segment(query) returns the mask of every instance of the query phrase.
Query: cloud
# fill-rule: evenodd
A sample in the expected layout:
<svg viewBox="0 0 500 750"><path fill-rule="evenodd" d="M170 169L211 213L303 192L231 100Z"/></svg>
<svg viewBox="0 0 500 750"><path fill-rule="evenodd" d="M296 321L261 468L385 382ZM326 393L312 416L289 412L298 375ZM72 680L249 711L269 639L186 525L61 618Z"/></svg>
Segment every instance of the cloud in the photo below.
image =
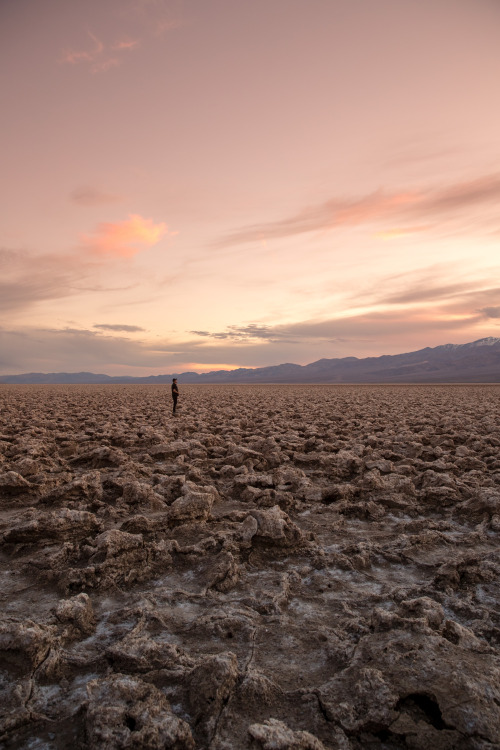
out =
<svg viewBox="0 0 500 750"><path fill-rule="evenodd" d="M465 328L480 322L483 317L476 312L466 313L462 316L450 315L435 309L422 311L410 310L405 315L393 310L334 317L327 319L315 319L292 323L267 326L263 331L260 326L229 326L226 337L232 341L231 345L239 344L244 345L247 341L256 340L275 345L290 344L302 344L307 341L315 340L319 342L355 342L359 340L389 340L394 338L419 332L439 330L452 330ZM208 338L222 338L221 334L216 333L203 337L205 342Z"/></svg>
<svg viewBox="0 0 500 750"><path fill-rule="evenodd" d="M237 231L222 239L219 244L223 246L248 242L283 238L309 232L335 228L345 225L356 225L379 220L384 217L392 217L402 206L418 200L417 195L405 194L385 195L380 191L359 199L333 199L317 206L309 207L294 216L275 222L247 227Z"/></svg>
<svg viewBox="0 0 500 750"><path fill-rule="evenodd" d="M430 230L435 226L431 224L424 224L424 225L409 227L394 227L374 233L377 238L390 240Z"/></svg>
<svg viewBox="0 0 500 750"><path fill-rule="evenodd" d="M112 46L112 50L117 51L130 51L136 48L140 43L140 39L130 39L126 38L116 41Z"/></svg>
<svg viewBox="0 0 500 750"><path fill-rule="evenodd" d="M38 303L59 299L90 292L106 293L133 289L137 284L137 278L133 284L112 287L99 281L99 275L110 259L106 256L82 257L81 251L64 254L38 254L26 251L14 251L0 248L0 312L11 313L29 308Z"/></svg>
<svg viewBox="0 0 500 750"><path fill-rule="evenodd" d="M168 17L166 18L161 18L156 21L155 26L154 33L156 36L160 36L167 32L178 28L184 25L184 22L179 19L173 19Z"/></svg>
<svg viewBox="0 0 500 750"><path fill-rule="evenodd" d="M450 284L436 284L432 279L424 279L422 282L414 281L409 284L409 288L378 298L377 303L381 305L406 305L412 303L423 303L436 300L444 301L448 299L470 294L472 286L474 289L474 293L478 293L478 283L465 282L461 282Z"/></svg>
<svg viewBox="0 0 500 750"><path fill-rule="evenodd" d="M206 337L216 339L227 339L231 337L228 332L217 332L199 331L195 330L193 331L188 331L190 334L201 337Z"/></svg>
<svg viewBox="0 0 500 750"><path fill-rule="evenodd" d="M95 325L92 327L102 330L121 332L142 332L146 330L139 326L123 324L93 324Z"/></svg>
<svg viewBox="0 0 500 750"><path fill-rule="evenodd" d="M467 181L441 187L416 190L404 190L390 194L380 190L364 196L349 198L335 198L315 206L310 206L295 214L277 221L243 227L224 237L216 244L221 247L242 243L284 238L309 232L330 230L344 226L352 226L376 224L387 222L391 225L387 230L380 230L382 234L394 232L395 223L399 234L427 231L433 228L433 224L427 225L428 220L447 219L452 214L460 220L468 212L479 209L488 209L500 200L500 174L491 174ZM415 221L427 223L415 225ZM407 228L403 222L409 222Z"/></svg>
<svg viewBox="0 0 500 750"><path fill-rule="evenodd" d="M436 339L437 334L448 342L455 333L464 334L470 332L469 340L491 334L491 330L484 327L486 319L500 319L500 287L492 286L484 279L439 283L439 267L404 277L386 279L388 289L400 281L400 289L396 292L384 295L369 293L350 299L357 305L352 314L348 312L349 300L339 306L339 312L330 316L284 324L268 325L253 323L245 325L230 325L222 332L192 331L199 339L199 347L214 346L216 340L227 339L227 344L238 349L256 344L289 352L296 350L300 357L310 344L327 351L332 343L348 355L360 350L382 354L385 347L393 351L398 342L409 342L399 347L399 351L407 351L442 342ZM227 356L221 361L229 361Z"/></svg>
<svg viewBox="0 0 500 750"><path fill-rule="evenodd" d="M119 202L123 199L119 196L102 192L97 189L90 186L83 186L74 189L70 194L70 197L73 202L79 205L86 206L96 206Z"/></svg>
<svg viewBox="0 0 500 750"><path fill-rule="evenodd" d="M91 72L95 74L106 71L121 64L122 60L117 54L110 54L105 44L95 35L89 31L87 33L92 43L88 48L81 50L66 49L62 54L59 60L61 64L77 65L78 64L86 64ZM128 38L124 38L109 46L110 51L118 54L131 51L139 45L139 39L133 40Z"/></svg>
<svg viewBox="0 0 500 750"><path fill-rule="evenodd" d="M111 223L100 223L92 235L82 235L82 248L93 255L118 258L128 258L158 243L167 232L167 225L163 223L155 224L152 219L147 219L132 213L126 221Z"/></svg>
<svg viewBox="0 0 500 750"><path fill-rule="evenodd" d="M91 67L91 73L97 73L104 72L112 68L119 66L121 62L118 58L114 57L112 58L108 58L101 61L95 62Z"/></svg>
<svg viewBox="0 0 500 750"><path fill-rule="evenodd" d="M272 339L276 337L275 328L267 325L249 324L245 326L229 325L225 331L221 332L195 331L188 331L193 335L201 337L208 337L214 339L229 339L233 341L243 341L251 339Z"/></svg>
<svg viewBox="0 0 500 750"><path fill-rule="evenodd" d="M0 312L13 312L28 308L36 303L68 297L87 292L107 292L128 290L137 286L137 278L130 284L112 287L98 282L108 264L119 258L129 258L159 242L168 233L167 225L133 214L126 221L100 224L92 235L84 235L82 245L67 253L50 253L38 254L33 252L0 248ZM129 299L127 305L135 303Z"/></svg>
<svg viewBox="0 0 500 750"><path fill-rule="evenodd" d="M101 40L96 37L92 32L88 31L87 33L93 44L87 49L78 51L70 49L66 49L62 54L59 62L73 65L81 63L91 63L98 59L104 53L104 45Z"/></svg>
<svg viewBox="0 0 500 750"><path fill-rule="evenodd" d="M87 30L88 43L79 48L68 47L63 50L58 63L72 66L81 65L87 68L93 74L102 73L122 64L129 54L138 50L145 39L151 40L183 25L179 17L174 17L168 4L157 0L151 3L145 2L118 3L114 10L115 21L121 28L114 29L112 38L104 32L98 35ZM107 36L107 41L102 40Z"/></svg>
<svg viewBox="0 0 500 750"><path fill-rule="evenodd" d="M72 257L53 254L47 254L38 256L24 251L11 251L3 248L0 252L1 279L0 284L0 310L4 312L11 312L29 307L36 302L67 297L74 293L75 286L83 281L86 275L85 268Z"/></svg>
<svg viewBox="0 0 500 750"><path fill-rule="evenodd" d="M134 342L127 338L102 334L98 332L78 329L24 329L16 330L0 330L0 348L2 355L0 366L3 370L16 371L73 371L83 369L92 369L101 371L115 365L133 366L139 359L147 368L161 363L161 355L149 349L142 342Z"/></svg>
<svg viewBox="0 0 500 750"><path fill-rule="evenodd" d="M478 310L479 313L483 314L486 318L495 319L500 319L500 305L495 307L485 307Z"/></svg>
<svg viewBox="0 0 500 750"><path fill-rule="evenodd" d="M351 306L371 308L385 308L395 306L403 307L427 306L438 303L440 307L445 306L450 309L477 310L478 306L482 307L494 305L500 300L500 287L491 285L491 280L499 277L500 269L496 267L482 270L482 276L464 279L460 277L450 280L450 268L442 264L436 264L430 267L402 274L392 275L378 281L376 287L353 294L347 300ZM390 292L385 292L386 289L394 289Z"/></svg>
<svg viewBox="0 0 500 750"><path fill-rule="evenodd" d="M434 211L435 213L439 213L443 211L462 209L486 203L495 202L500 199L500 174L494 174L485 176L469 181L450 186L440 191L434 192L427 201L424 209L428 212Z"/></svg>
<svg viewBox="0 0 500 750"><path fill-rule="evenodd" d="M228 366L255 367L291 362L306 364L319 359L343 356L371 356L415 350L444 343L462 343L489 335L495 335L496 329L489 324L481 312L475 311L470 314L451 315L437 309L430 311L409 311L404 317L398 310L318 320L306 320L286 325L268 326L264 332L257 323L252 328L256 336L233 340L214 340L204 336L184 341L132 339L105 329L95 331L73 328L0 330L0 373L73 371L88 370L95 372L144 374L180 372L192 369L195 362L202 369L212 368L213 363L225 362ZM238 331L240 326L230 326L229 331ZM249 326L241 326L243 334Z"/></svg>

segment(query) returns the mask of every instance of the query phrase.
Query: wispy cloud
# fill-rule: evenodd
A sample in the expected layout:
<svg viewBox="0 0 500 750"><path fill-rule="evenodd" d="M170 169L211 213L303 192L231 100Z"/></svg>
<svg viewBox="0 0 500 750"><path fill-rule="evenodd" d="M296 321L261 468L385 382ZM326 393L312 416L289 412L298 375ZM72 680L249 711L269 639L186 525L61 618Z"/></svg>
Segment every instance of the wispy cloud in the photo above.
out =
<svg viewBox="0 0 500 750"><path fill-rule="evenodd" d="M139 326L123 324L94 324L93 327L100 330L118 332L127 332L132 333L139 332L143 332L146 330Z"/></svg>
<svg viewBox="0 0 500 750"><path fill-rule="evenodd" d="M225 331L214 332L194 330L188 332L198 337L222 340L229 340L233 342L242 342L254 340L265 340L273 342L278 342L284 339L289 340L290 336L285 327L252 323L245 325L229 325Z"/></svg>
<svg viewBox="0 0 500 750"><path fill-rule="evenodd" d="M350 306L372 308L420 306L436 304L443 306L462 305L473 311L477 306L490 306L500 299L500 287L493 285L492 280L500 277L500 267L492 267L484 270L474 278L469 275L465 277L456 272L454 279L448 265L435 264L426 268L413 270L404 274L391 275L377 281L376 286L352 294L347 301ZM386 288L394 291L385 292Z"/></svg>
<svg viewBox="0 0 500 750"><path fill-rule="evenodd" d="M119 66L122 62L121 54L130 52L138 47L140 43L140 39L132 39L128 37L117 39L114 43L107 45L93 33L89 31L87 33L91 42L87 48L76 50L71 48L64 50L59 60L60 64L67 64L72 65L83 64L87 66L92 73L97 73L104 72L114 67Z"/></svg>
<svg viewBox="0 0 500 750"><path fill-rule="evenodd" d="M494 307L485 307L478 310L479 313L483 314L486 318L495 319L500 319L500 306L496 306Z"/></svg>
<svg viewBox="0 0 500 750"><path fill-rule="evenodd" d="M310 232L328 230L348 226L389 224L388 228L378 230L383 234L396 232L400 235L431 230L437 220L448 219L452 214L461 221L470 212L490 208L500 200L500 174L483 175L476 179L434 188L401 191L390 193L380 190L364 196L348 198L335 198L314 206L310 206L293 215L277 221L243 227L222 238L216 245L225 246L249 242L283 238ZM421 225L414 222L426 222Z"/></svg>
<svg viewBox="0 0 500 750"><path fill-rule="evenodd" d="M67 297L74 293L75 286L84 281L86 274L86 269L72 257L53 254L36 255L25 251L10 251L5 249L0 251L0 267L1 271L0 292L0 310L10 312L26 308L37 302Z"/></svg>
<svg viewBox="0 0 500 750"><path fill-rule="evenodd" d="M117 67L121 64L121 60L116 57L110 57L103 60L95 62L91 67L91 73L98 73L105 72L113 68Z"/></svg>
<svg viewBox="0 0 500 750"><path fill-rule="evenodd" d="M362 343L379 342L380 347L400 339L412 338L421 341L437 332L471 331L471 337L475 336L474 329L478 329L478 338L485 334L480 329L490 320L500 319L500 287L491 284L491 279L456 280L448 283L439 276L444 275L444 270L434 267L400 277L381 280L380 286L399 287L396 292L381 295L379 289L338 302L338 313L328 316L284 324L271 324L251 323L244 325L228 325L225 330L212 332L205 330L189 331L199 339L200 346L215 345L216 341L227 341L228 345L245 346L253 342L285 348L293 344L315 343L325 346L330 343L341 344L351 341L357 346Z"/></svg>
<svg viewBox="0 0 500 750"><path fill-rule="evenodd" d="M70 194L71 201L82 206L96 206L120 202L123 201L121 197L116 195L103 192L92 186L82 186L74 189Z"/></svg>
<svg viewBox="0 0 500 750"><path fill-rule="evenodd" d="M116 27L112 37L102 30L97 34L88 29L86 42L77 47L68 46L62 52L59 58L59 64L76 65L84 65L92 74L102 73L121 65L129 54L136 51L147 42L183 25L178 12L174 12L170 3L164 3L159 0L151 3L135 2L121 4L114 12Z"/></svg>
<svg viewBox="0 0 500 750"><path fill-rule="evenodd" d="M140 39L131 39L126 38L115 41L111 48L114 51L130 51L138 47L140 43Z"/></svg>
<svg viewBox="0 0 500 750"><path fill-rule="evenodd" d="M91 41L90 46L83 50L75 50L70 48L63 51L63 52L59 62L73 65L81 63L91 63L96 61L104 52L104 45L101 40L96 37L92 32L88 31L87 34Z"/></svg>
<svg viewBox="0 0 500 750"><path fill-rule="evenodd" d="M431 230L434 225L430 224L423 224L425 225L406 227L394 227L382 230L375 233L375 236L381 239L385 239L389 240L398 239L402 237L419 233Z"/></svg>
<svg viewBox="0 0 500 750"><path fill-rule="evenodd" d="M107 335L99 332L73 328L59 329L41 329L26 328L17 330L0 330L0 341L1 347L0 366L4 370L15 371L30 370L53 371L86 369L105 370L114 365L125 365L132 366L139 360L147 367L159 365L162 360L162 355L145 346L143 342L138 342L122 336Z"/></svg>
<svg viewBox="0 0 500 750"><path fill-rule="evenodd" d="M76 252L64 254L37 254L30 252L0 250L0 312L11 313L29 308L39 303L89 293L108 294L119 291L129 291L137 287L137 278L129 285L112 286L99 280L101 271L105 270L108 259L98 257L90 259Z"/></svg>
<svg viewBox="0 0 500 750"><path fill-rule="evenodd" d="M132 338L119 334L130 332L101 329L97 331L73 328L0 330L0 372L92 370L96 372L137 371L138 367L144 372L180 372L192 369L212 369L213 363L225 362L230 367L251 367L293 362L304 364L325 357L349 356L355 351L360 357L415 350L444 343L460 343L499 333L499 320L486 320L483 312L475 311L470 314L450 314L436 309L423 311L410 310L405 317L397 310L319 320L306 320L287 325L270 326L263 330L261 325L255 324L253 337L244 337L240 340L216 340L203 336L180 341ZM242 335L249 326L241 326ZM233 333L241 327L231 326Z"/></svg>
<svg viewBox="0 0 500 750"><path fill-rule="evenodd" d="M126 221L100 224L92 234L83 236L81 245L66 253L38 253L0 248L0 311L11 312L26 309L37 303L73 296L88 292L111 292L134 288L137 284L137 277L130 285L113 287L108 284L102 284L99 280L109 264L119 259L130 258L154 245L168 233L167 225L133 214ZM134 303L128 298L127 305Z"/></svg>
<svg viewBox="0 0 500 750"><path fill-rule="evenodd" d="M183 26L184 22L179 19L174 19L170 17L166 17L164 18L160 18L156 21L155 25L154 32L156 36L161 36L167 32Z"/></svg>
<svg viewBox="0 0 500 750"><path fill-rule="evenodd" d="M461 315L451 314L436 309L432 310L409 310L403 317L399 311L392 310L333 317L329 319L316 319L265 327L230 326L226 338L234 344L258 340L274 345L293 344L302 344L313 340L319 343L368 340L373 341L387 342L402 336L410 336L416 333L428 333L432 331L450 331L468 328L484 320L484 316L475 311ZM214 339L223 338L220 334L209 335Z"/></svg>
<svg viewBox="0 0 500 750"><path fill-rule="evenodd" d="M110 46L109 51L101 39L91 32L87 32L91 42L87 48L78 50L68 48L64 50L59 60L61 64L77 65L82 64L86 65L91 73L98 73L106 71L121 64L121 59L115 54L110 54L129 49L126 47L114 46Z"/></svg>
<svg viewBox="0 0 500 750"><path fill-rule="evenodd" d="M167 225L163 222L155 224L152 219L144 218L137 214L131 214L126 221L111 223L100 223L93 234L82 236L82 248L93 255L120 258L129 258L146 249L158 243L168 231Z"/></svg>
<svg viewBox="0 0 500 750"><path fill-rule="evenodd" d="M470 294L472 289L477 293L480 291L482 286L488 291L488 282L481 283L461 282L445 284L436 283L436 279L429 278L429 279L420 280L416 279L412 280L408 279L407 285L405 289L379 297L376 304L383 305L405 305L417 303L425 303L438 300L444 302L457 297Z"/></svg>

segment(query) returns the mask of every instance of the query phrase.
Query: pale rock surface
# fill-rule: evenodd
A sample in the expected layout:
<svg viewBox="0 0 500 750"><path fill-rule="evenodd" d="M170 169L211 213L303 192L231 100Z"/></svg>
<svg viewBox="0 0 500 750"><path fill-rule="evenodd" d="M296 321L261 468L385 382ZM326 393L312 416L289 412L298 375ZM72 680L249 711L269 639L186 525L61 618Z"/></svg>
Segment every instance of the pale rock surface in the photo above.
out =
<svg viewBox="0 0 500 750"><path fill-rule="evenodd" d="M121 750L125 748L146 748L150 750L193 750L195 746L188 724L174 715L167 700L161 692L152 685L126 675L117 674L107 678L88 682L87 691L89 698L86 710L86 739L89 747L110 750Z"/></svg>
<svg viewBox="0 0 500 750"><path fill-rule="evenodd" d="M325 750L325 746L316 738L308 732L304 731L293 731L286 726L283 722L275 719L268 719L264 724L253 724L247 730L255 742L255 746L263 749L261 750Z"/></svg>

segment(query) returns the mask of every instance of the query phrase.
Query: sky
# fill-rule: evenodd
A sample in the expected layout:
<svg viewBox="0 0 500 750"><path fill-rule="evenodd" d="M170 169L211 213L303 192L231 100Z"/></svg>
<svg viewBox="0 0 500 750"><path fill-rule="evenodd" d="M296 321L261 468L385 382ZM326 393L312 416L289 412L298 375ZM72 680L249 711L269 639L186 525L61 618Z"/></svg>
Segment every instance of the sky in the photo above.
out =
<svg viewBox="0 0 500 750"><path fill-rule="evenodd" d="M490 0L0 0L0 74L2 95L0 181L0 373L79 371L139 375L267 366L287 362L306 364L322 358L392 354L449 343L460 344L500 333L500 1Z"/></svg>

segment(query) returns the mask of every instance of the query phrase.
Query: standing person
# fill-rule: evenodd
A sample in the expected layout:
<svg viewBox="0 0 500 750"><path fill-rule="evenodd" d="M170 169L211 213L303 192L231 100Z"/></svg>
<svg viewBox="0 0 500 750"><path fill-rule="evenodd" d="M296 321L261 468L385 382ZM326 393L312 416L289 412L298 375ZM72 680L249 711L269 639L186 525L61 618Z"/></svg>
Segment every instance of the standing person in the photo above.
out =
<svg viewBox="0 0 500 750"><path fill-rule="evenodd" d="M173 414L174 416L176 412L177 400L179 395L179 391L176 378L173 378L172 383L171 389L173 402Z"/></svg>

